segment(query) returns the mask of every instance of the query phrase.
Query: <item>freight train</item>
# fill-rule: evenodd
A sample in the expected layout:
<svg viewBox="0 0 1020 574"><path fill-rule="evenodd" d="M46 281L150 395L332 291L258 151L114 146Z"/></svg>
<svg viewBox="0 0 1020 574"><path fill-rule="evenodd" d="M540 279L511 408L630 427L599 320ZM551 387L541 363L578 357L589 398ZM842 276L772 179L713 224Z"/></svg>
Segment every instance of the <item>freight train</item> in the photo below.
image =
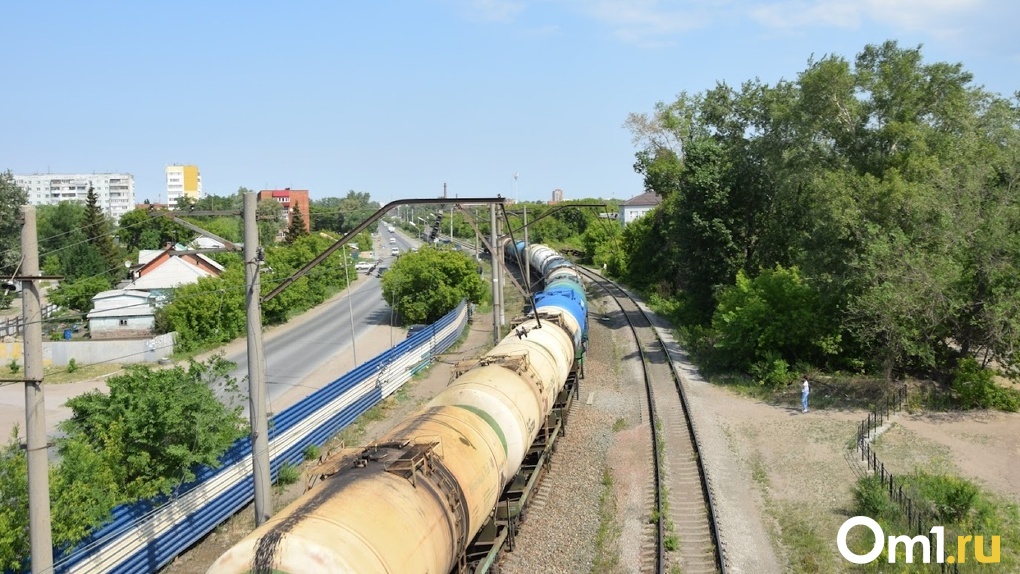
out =
<svg viewBox="0 0 1020 574"><path fill-rule="evenodd" d="M546 245L508 245L508 256L529 257L533 273L545 280L544 290L535 294L533 308L513 323L509 334L480 359L457 364L454 381L426 405L368 447L344 450L334 456L324 458L312 473L314 484L306 493L221 556L210 568L208 573L275 573L340 572L433 573L485 571L505 545L510 545L528 495L532 492L566 420L583 368L588 326L586 293L572 264Z"/></svg>

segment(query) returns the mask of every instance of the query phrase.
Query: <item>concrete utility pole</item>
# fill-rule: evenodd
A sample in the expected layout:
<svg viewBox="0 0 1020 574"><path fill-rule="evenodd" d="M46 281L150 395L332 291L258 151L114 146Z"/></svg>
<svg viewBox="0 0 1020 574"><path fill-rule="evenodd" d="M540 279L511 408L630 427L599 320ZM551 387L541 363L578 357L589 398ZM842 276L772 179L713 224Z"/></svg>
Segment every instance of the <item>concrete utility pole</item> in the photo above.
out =
<svg viewBox="0 0 1020 574"><path fill-rule="evenodd" d="M529 294L530 296L530 287L531 283L530 270L530 260L526 251L521 254L525 261L525 278L524 276L525 285L528 286ZM528 237L527 215L526 206L522 206L523 210L524 243L526 249L529 244Z"/></svg>
<svg viewBox="0 0 1020 574"><path fill-rule="evenodd" d="M254 191L243 196L244 254L246 289L247 341L247 353L249 385L249 399L254 487L255 523L257 527L268 520L272 512L270 465L265 381L266 377L266 366L262 332L260 282L259 241L256 214L257 200Z"/></svg>
<svg viewBox="0 0 1020 574"><path fill-rule="evenodd" d="M490 251L492 271L493 295L493 315L494 341L497 345L501 339L501 325L500 318L502 314L501 310L500 281L500 262L498 257L497 236L497 227L496 208L495 204L490 204Z"/></svg>
<svg viewBox="0 0 1020 574"><path fill-rule="evenodd" d="M29 529L32 573L49 573L53 571L52 541L49 494L47 445L44 398L42 387L43 372L42 355L42 323L40 290L37 281L40 274L35 206L21 206L22 223L21 245L22 249L22 291L24 330L24 358L28 489L29 501Z"/></svg>
<svg viewBox="0 0 1020 574"><path fill-rule="evenodd" d="M497 226L497 240L498 244L493 244L498 252L497 257L500 263L498 279L499 293L499 307L500 311L499 324L501 327L505 326L505 288L504 264L505 256L502 238L502 218L497 218L496 222Z"/></svg>

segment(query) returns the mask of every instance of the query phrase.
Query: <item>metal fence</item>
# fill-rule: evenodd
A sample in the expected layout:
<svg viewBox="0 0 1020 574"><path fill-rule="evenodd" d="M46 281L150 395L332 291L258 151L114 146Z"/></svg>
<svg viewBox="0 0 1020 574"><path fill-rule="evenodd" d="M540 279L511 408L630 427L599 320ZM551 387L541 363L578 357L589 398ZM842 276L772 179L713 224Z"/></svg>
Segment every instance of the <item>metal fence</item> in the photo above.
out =
<svg viewBox="0 0 1020 574"><path fill-rule="evenodd" d="M222 456L218 467L198 469L195 480L180 487L167 499L127 504L114 510L112 520L73 549L60 549L55 572L92 572L143 573L156 571L250 502L253 497L250 437L241 438ZM300 464L303 460L303 451L310 445L322 446L332 436L380 401L391 394L458 339L468 321L468 304L463 303L432 325L356 368L273 417L270 423L271 476L275 480L282 466Z"/></svg>
<svg viewBox="0 0 1020 574"><path fill-rule="evenodd" d="M919 503L911 493L909 487L904 492L904 482L887 469L872 447L872 442L877 436L877 430L887 423L891 415L901 410L906 400L907 390L905 386L896 389L894 393L874 407L866 419L859 424L857 438L857 450L870 471L879 479L883 489L904 515L913 535L926 535L929 540L929 548L936 549L935 534L931 533L931 528L938 525L932 513L925 510L926 506ZM933 570L938 569L944 574L959 574L959 564L932 563L928 566ZM953 540L947 528L944 534L944 540Z"/></svg>

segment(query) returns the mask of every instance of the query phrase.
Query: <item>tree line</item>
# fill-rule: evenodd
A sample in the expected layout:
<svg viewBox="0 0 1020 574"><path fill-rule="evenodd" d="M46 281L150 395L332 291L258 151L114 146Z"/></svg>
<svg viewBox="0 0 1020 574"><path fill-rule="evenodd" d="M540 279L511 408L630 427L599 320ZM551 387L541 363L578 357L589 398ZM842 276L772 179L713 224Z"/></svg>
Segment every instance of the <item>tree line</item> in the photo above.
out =
<svg viewBox="0 0 1020 574"><path fill-rule="evenodd" d="M609 257L617 274L670 302L689 342L707 366L746 371L778 384L809 368L875 373L887 379L912 374L950 383L967 357L1016 376L1020 333L1020 204L1016 200L1020 174L1020 111L1017 101L984 91L960 64L924 62L920 48L904 48L891 41L866 47L852 61L835 54L811 60L796 79L769 84L752 79L735 88L723 83L701 94L681 93L674 102L659 102L652 113L630 115L627 124L639 149L634 169L644 177L645 187L664 199L655 211L624 229L620 250Z"/></svg>

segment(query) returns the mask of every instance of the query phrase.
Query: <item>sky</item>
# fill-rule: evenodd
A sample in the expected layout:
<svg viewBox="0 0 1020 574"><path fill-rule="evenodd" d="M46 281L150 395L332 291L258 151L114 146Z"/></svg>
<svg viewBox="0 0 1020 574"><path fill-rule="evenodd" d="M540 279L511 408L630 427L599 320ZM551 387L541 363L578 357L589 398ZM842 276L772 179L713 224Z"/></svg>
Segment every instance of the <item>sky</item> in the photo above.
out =
<svg viewBox="0 0 1020 574"><path fill-rule="evenodd" d="M129 172L135 176L136 201L165 199L165 165L197 164L206 194L226 195L244 187L308 189L313 200L361 190L383 203L400 198L442 196L444 182L451 197L503 196L546 201L557 187L569 198L596 197L626 199L643 192L642 178L633 171L635 147L624 124L629 112L651 112L656 102L672 102L680 92L699 93L723 81L733 86L756 77L767 83L796 79L812 56L839 55L851 60L867 45L895 39L903 48L921 45L925 61L960 62L987 90L1008 96L1020 89L1020 2L1003 0L483 0L300 1L30 2L5 1L0 53L7 84L0 92L0 169L21 173Z"/></svg>

